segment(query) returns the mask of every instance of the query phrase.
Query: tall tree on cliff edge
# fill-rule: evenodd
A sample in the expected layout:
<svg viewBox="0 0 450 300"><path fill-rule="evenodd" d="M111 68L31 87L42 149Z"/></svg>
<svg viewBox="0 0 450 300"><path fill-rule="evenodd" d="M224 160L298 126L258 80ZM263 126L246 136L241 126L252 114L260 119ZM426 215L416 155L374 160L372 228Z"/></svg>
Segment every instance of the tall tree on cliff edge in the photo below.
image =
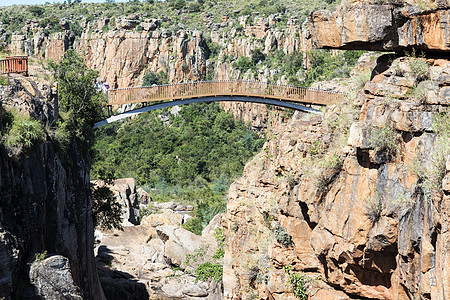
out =
<svg viewBox="0 0 450 300"><path fill-rule="evenodd" d="M59 64L55 62L50 62L50 66L54 72L54 76L58 86L58 92L60 115L60 126L65 128L72 134L91 143L92 137L92 125L103 117L102 107L105 103L105 98L100 91L96 89L95 84L98 77L98 72L87 67L84 63L80 55L76 53L73 49L69 49Z"/></svg>

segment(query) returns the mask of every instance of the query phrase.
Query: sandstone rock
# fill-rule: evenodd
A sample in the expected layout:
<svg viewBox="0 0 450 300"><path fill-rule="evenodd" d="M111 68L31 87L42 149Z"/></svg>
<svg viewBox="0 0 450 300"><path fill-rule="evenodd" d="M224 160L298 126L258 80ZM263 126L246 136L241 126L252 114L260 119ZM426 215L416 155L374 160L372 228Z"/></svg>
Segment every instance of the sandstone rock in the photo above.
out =
<svg viewBox="0 0 450 300"><path fill-rule="evenodd" d="M123 231L116 232L110 235L105 234L99 243L97 259L99 266L100 280L105 286L105 293L108 299L117 300L125 298L134 299L171 299L175 297L182 299L221 299L221 288L212 282L210 283L195 282L195 277L188 273L195 270L196 266L211 258L217 248L214 237L209 238L197 236L190 232L178 227L183 215L166 209L163 214L152 214L142 219L141 225L125 227ZM184 271L172 269L174 265L183 267ZM186 264L187 255L191 255L190 263ZM133 294L133 289L137 291Z"/></svg>
<svg viewBox="0 0 450 300"><path fill-rule="evenodd" d="M135 182L133 178L124 178L115 180L110 184L105 182L101 180L97 180L92 183L95 185L102 186L107 185L114 194L116 201L120 203L122 207L122 218L125 225L130 224L139 224L140 220L140 216L138 196L136 189Z"/></svg>
<svg viewBox="0 0 450 300"><path fill-rule="evenodd" d="M224 215L222 212L221 214L217 214L202 231L202 236L208 235L212 237L214 237L214 235L216 231L218 228L222 228L222 219Z"/></svg>
<svg viewBox="0 0 450 300"><path fill-rule="evenodd" d="M30 272L30 281L36 289L38 295L45 299L65 299L82 300L83 298L80 290L73 281L71 270L68 259L59 255L54 255L40 262L35 262L31 265Z"/></svg>
<svg viewBox="0 0 450 300"><path fill-rule="evenodd" d="M45 58L48 59L52 59L58 62L61 60L65 52L69 47L69 39L68 37L65 33L61 32L60 32L52 34L49 38L49 40L45 54Z"/></svg>
<svg viewBox="0 0 450 300"><path fill-rule="evenodd" d="M446 192L450 192L450 173L447 173L444 177L442 181L442 190Z"/></svg>
<svg viewBox="0 0 450 300"><path fill-rule="evenodd" d="M245 298L245 288L251 284L251 270L261 274L270 273L261 266L268 265L270 270L278 270L287 265L312 272L320 272L325 285L310 289L312 299L346 299L350 298L401 299L429 294L439 298L439 288L447 285L447 281L437 274L438 261L443 262L438 250L441 229L441 195L438 191L423 195L417 174L403 166L417 163L416 159L424 159L426 165L434 145L433 118L446 102L437 98L446 94L448 64L438 59L400 58L391 60L383 69L379 66L387 57L379 56L377 65L378 72L358 95L358 104L362 105L358 121L352 123L341 170L325 192L320 192L308 173L316 166L308 166L309 146L315 141L329 141L331 136L320 120L306 120L294 117L285 123L275 123L271 130L271 139L266 142L262 150L244 169L244 176L230 186L227 212L222 223L226 238L224 273L224 292L227 299ZM372 131L384 127L394 128L398 134L398 152L394 159L386 160L371 143ZM284 247L272 238L264 245L258 235L270 236L271 218L280 222L294 241L291 245ZM287 299L291 295L278 278L269 279L267 288L280 298ZM425 89L428 94L425 103L419 103L410 94L417 87ZM260 298L266 299L265 283L253 283ZM338 107L328 107L323 120L333 120L332 114L338 112ZM381 204L378 212L370 210L370 199L375 199ZM253 263L253 257L270 257L263 263ZM449 189L447 175L443 182L443 189ZM376 213L380 215L371 221L368 216ZM412 70L418 65L422 75Z"/></svg>
<svg viewBox="0 0 450 300"><path fill-rule="evenodd" d="M154 203L154 207L157 209L170 210L175 210L178 204L172 201L170 202L158 203Z"/></svg>
<svg viewBox="0 0 450 300"><path fill-rule="evenodd" d="M310 14L308 20L308 27L311 33L314 44L320 48L353 49L375 50L380 51L404 50L411 46L417 49L444 52L448 51L449 47L446 41L449 39L446 21L448 10L434 10L410 14L408 6L402 8L395 5L376 5L363 3L351 6L347 9L332 12L324 10L315 11ZM430 30L421 30L427 28Z"/></svg>
<svg viewBox="0 0 450 300"><path fill-rule="evenodd" d="M159 238L165 242L164 254L171 262L172 264L186 268L186 255L189 253L193 253L197 251L202 251L204 253L197 262L193 261L189 265L193 267L200 264L206 257L205 255L207 251L212 251L215 246L215 240L203 238L192 233L184 229L168 225L163 225L156 228Z"/></svg>
<svg viewBox="0 0 450 300"><path fill-rule="evenodd" d="M144 190L142 188L138 188L136 192L137 192L138 198L139 203L144 204L148 204L153 201L152 200L151 196Z"/></svg>

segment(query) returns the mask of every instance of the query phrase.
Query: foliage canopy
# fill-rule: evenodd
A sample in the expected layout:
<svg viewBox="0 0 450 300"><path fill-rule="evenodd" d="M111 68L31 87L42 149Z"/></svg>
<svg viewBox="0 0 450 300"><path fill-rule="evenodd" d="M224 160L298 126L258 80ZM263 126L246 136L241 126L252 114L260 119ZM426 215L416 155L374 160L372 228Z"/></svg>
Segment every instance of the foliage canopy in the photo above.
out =
<svg viewBox="0 0 450 300"><path fill-rule="evenodd" d="M80 56L72 49L68 49L60 63L52 61L49 63L51 68L54 72L54 76L58 86L58 96L59 108L62 113L60 123L61 127L65 122L64 127L72 133L81 138L91 137L93 124L103 117L102 106L106 100L101 93L95 87L96 80L98 76L98 72L87 67Z"/></svg>

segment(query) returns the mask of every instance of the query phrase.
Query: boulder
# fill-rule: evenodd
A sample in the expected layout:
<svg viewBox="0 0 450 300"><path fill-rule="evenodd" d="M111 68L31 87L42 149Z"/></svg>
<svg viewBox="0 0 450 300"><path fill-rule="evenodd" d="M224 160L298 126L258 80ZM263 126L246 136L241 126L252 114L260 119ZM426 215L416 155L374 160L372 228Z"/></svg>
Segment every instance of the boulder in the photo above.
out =
<svg viewBox="0 0 450 300"><path fill-rule="evenodd" d="M152 200L151 196L143 189L142 188L138 188L136 192L137 192L138 198L139 203L142 204L148 204L153 201Z"/></svg>
<svg viewBox="0 0 450 300"><path fill-rule="evenodd" d="M35 261L31 266L29 275L31 284L35 287L37 294L44 299L79 300L83 300L83 299L80 289L76 285L73 280L72 274L68 258L59 255L55 255L45 259L42 261Z"/></svg>

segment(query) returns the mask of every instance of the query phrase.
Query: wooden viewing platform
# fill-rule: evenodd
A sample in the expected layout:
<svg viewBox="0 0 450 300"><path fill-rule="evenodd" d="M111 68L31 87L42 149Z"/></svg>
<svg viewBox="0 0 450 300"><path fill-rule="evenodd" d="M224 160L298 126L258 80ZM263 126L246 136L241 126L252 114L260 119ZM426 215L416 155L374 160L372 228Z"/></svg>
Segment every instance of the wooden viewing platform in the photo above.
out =
<svg viewBox="0 0 450 300"><path fill-rule="evenodd" d="M331 105L337 103L345 97L345 93L304 88L299 86L275 84L263 82L251 81L227 80L225 81L214 81L194 82L154 86L144 87L113 89L108 91L108 106L115 106L133 103L140 103L169 100L169 101L197 98L228 96L236 96L253 97L273 99L284 101L320 105Z"/></svg>
<svg viewBox="0 0 450 300"><path fill-rule="evenodd" d="M0 60L0 70L1 74L17 73L21 74L28 75L28 57L26 56L8 56L4 59Z"/></svg>

